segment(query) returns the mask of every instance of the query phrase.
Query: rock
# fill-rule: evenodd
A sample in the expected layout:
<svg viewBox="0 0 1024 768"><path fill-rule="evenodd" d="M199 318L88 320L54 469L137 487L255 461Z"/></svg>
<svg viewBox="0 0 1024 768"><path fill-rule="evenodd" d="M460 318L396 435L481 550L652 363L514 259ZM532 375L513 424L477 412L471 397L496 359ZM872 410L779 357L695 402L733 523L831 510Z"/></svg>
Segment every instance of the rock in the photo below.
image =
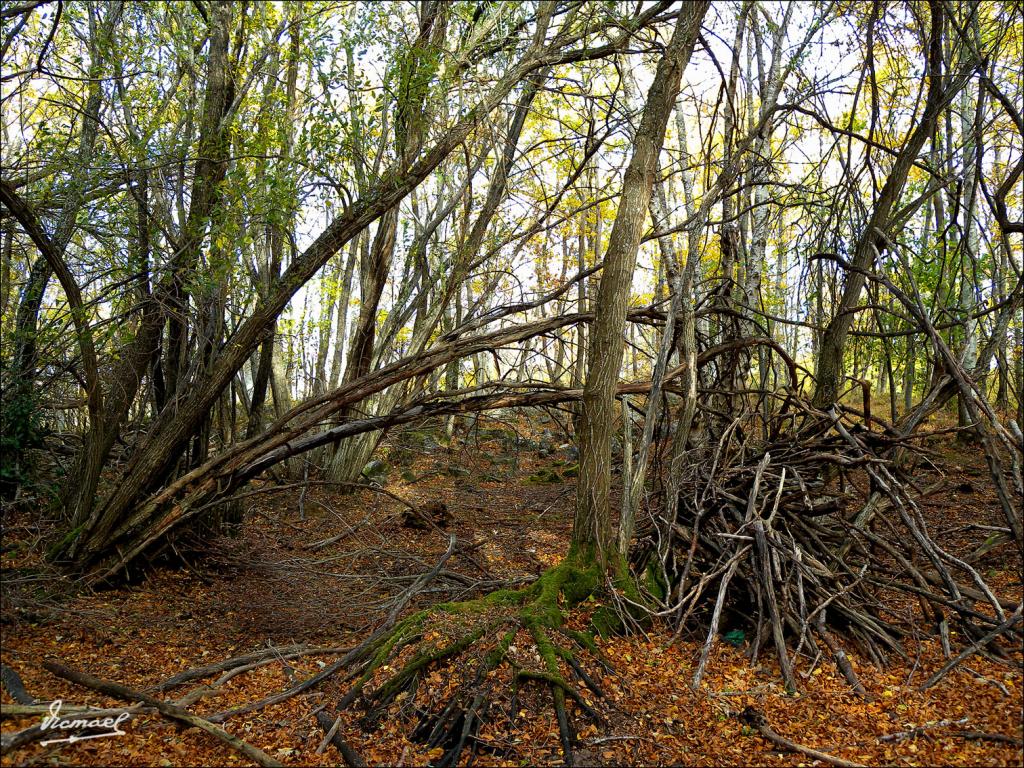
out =
<svg viewBox="0 0 1024 768"><path fill-rule="evenodd" d="M402 512L402 523L404 527L423 530L435 527L446 528L450 520L450 514L445 502L434 500L422 506L417 510L407 509Z"/></svg>
<svg viewBox="0 0 1024 768"><path fill-rule="evenodd" d="M550 469L542 469L527 478L528 482L535 483L560 483L564 482L564 478L557 471Z"/></svg>
<svg viewBox="0 0 1024 768"><path fill-rule="evenodd" d="M364 466L361 475L370 481L374 481L382 479L386 476L388 468L385 462L378 460L372 460Z"/></svg>

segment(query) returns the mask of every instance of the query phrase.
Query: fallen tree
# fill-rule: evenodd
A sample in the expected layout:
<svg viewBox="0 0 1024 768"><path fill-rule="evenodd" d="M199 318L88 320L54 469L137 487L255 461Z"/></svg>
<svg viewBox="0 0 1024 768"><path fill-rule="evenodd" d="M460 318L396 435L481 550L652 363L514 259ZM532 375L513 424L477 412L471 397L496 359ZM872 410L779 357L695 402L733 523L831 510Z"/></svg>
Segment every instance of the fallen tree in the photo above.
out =
<svg viewBox="0 0 1024 768"><path fill-rule="evenodd" d="M866 695L844 648L851 645L879 664L903 651L900 619L885 604L891 590L912 594L948 648L953 620L969 652L1001 653L999 642L1019 640L1019 604L1007 620L1006 608L972 564L945 551L931 538L919 506L923 494L892 455L914 451L915 430L901 432L871 417L867 399L862 416L840 405L819 409L802 398L797 366L774 341L737 332L750 323L716 323L724 331L697 351L692 296L687 296L680 325L686 329L679 367L667 372L669 343L655 382L619 384L630 288L666 124L707 3L685 5L649 92L606 255L594 313L558 316L460 339L457 334L434 347L353 379L284 413L264 434L239 443L133 504L167 455L166 445L127 469L135 484L116 491L86 531L73 531L64 548L94 580L109 579L166 544L173 531L233 499L244 484L283 461L345 438L410 422L461 413L579 401L580 479L572 540L563 560L526 587L496 590L474 601L449 602L400 616L417 589L438 573L455 546L399 600L381 627L359 646L313 676L267 698L208 717L213 724L277 703L336 677L349 686L334 706L340 713L359 703L370 728L399 702L412 701L413 738L443 752L436 765L457 765L465 749L483 747L477 737L498 685L538 684L549 691L567 764L573 762L573 708L590 718L601 718L593 700L604 695L586 666L602 662L592 632L570 628L581 604L592 599L597 607L586 615L592 630L603 634L654 615L674 621L680 630L697 625L706 638L691 684L698 688L713 644L726 627L739 632L754 658L771 646L787 689L797 690L796 664L803 648L830 655L855 692ZM394 385L414 381L461 357L497 349L583 322L593 322L586 385L580 388L502 384L468 391L425 394L384 415L356 418L351 406ZM632 553L615 541L610 503L611 448L616 396L672 389L671 382L685 374L684 405L676 419L666 494L650 505ZM241 351L227 351L202 391L185 405L204 409L255 346L257 329L247 320L238 334ZM747 384L751 346L773 351L789 377L775 389ZM415 698L418 684L438 664L450 664L456 672L444 693L425 706ZM1001 483L999 423L979 404L988 419L986 450L995 483ZM977 396L964 371L950 363L955 389L972 405ZM707 311L724 315L730 310L728 279L707 303ZM147 439L146 447L178 434L167 416ZM350 764L359 764L331 724L324 739L336 744ZM922 328L946 361L953 358L921 314ZM1010 514L1007 529L1020 547L1019 525Z"/></svg>
<svg viewBox="0 0 1024 768"><path fill-rule="evenodd" d="M579 313L542 319L450 341L393 363L291 408L258 436L232 445L137 503L126 518L101 518L90 528L78 527L69 532L53 552L58 560L65 559L65 552L74 552L66 564L72 569L101 578L111 577L173 529L230 496L247 481L287 459L347 437L388 428L426 417L518 406L541 405L578 400L583 390L547 389L501 391L498 386L487 388L498 391L480 397L478 392L430 394L403 404L388 414L363 419L339 417L349 406L396 384L423 378L451 361L510 345L530 338L593 319L593 313ZM651 311L634 312L635 320L651 321ZM646 391L646 384L630 384L635 392Z"/></svg>

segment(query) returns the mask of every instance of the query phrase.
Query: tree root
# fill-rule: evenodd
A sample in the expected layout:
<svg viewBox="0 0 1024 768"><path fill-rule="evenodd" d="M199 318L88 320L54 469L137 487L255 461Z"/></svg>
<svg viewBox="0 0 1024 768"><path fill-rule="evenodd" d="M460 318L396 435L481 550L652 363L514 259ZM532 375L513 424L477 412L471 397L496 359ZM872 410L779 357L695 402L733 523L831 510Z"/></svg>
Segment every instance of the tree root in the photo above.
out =
<svg viewBox="0 0 1024 768"><path fill-rule="evenodd" d="M408 710L419 718L411 732L412 740L443 751L431 766L456 766L467 748L474 752L489 749L478 735L491 710L492 694L502 668L510 669L512 687L535 682L550 690L566 765L572 765L575 737L568 701L590 718L601 721L601 714L565 676L572 673L597 698L604 697L600 686L585 669L577 656L579 652L597 653L592 636L564 627L567 611L601 588L598 568L579 567L571 557L524 588L499 590L476 600L441 604L407 617L388 633L377 636L361 667L349 675L355 681L337 704L339 712L358 701L366 710L360 722L365 729L375 728L396 701L409 701ZM434 666L458 658L462 660L452 670L462 676L441 706L415 705L418 683ZM523 653L516 642L531 645L536 654ZM529 660L539 657L542 666L534 669Z"/></svg>

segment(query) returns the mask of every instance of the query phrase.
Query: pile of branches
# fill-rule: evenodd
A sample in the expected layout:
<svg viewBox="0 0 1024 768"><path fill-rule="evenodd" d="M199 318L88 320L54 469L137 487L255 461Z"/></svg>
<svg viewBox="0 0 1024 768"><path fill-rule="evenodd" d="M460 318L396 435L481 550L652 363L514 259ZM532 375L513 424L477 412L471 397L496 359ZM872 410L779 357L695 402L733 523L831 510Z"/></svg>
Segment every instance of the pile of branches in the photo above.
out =
<svg viewBox="0 0 1024 768"><path fill-rule="evenodd" d="M943 487L920 488L910 470L928 451L919 443L924 434L907 435L843 406L822 413L792 393L760 393L758 399L730 421L707 405L698 417L710 426L707 437L690 448L670 511L643 524L630 558L637 573L646 571L661 606L660 615L671 619L680 632L697 624L708 632L691 684L699 686L713 642L721 634L741 645L746 639L752 659L773 648L787 689L797 690L792 659L803 651L831 656L855 692L867 695L843 649L852 646L881 667L891 654L907 655L902 639L908 632L908 622L893 611L891 598L897 591L911 596L925 616L926 631L940 635L947 656L953 656L951 626L967 646L958 661L975 652L1006 658L997 638L1019 648L1021 636L1021 607L998 598L972 563L979 557L958 558L933 541L920 508L921 500ZM925 684L931 686L954 666L952 662Z"/></svg>

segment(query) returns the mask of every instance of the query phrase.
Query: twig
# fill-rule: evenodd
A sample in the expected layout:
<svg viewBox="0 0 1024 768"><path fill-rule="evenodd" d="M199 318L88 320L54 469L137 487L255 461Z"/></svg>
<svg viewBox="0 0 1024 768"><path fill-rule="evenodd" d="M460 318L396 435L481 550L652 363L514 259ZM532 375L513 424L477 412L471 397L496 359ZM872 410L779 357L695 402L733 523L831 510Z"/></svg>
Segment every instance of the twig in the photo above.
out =
<svg viewBox="0 0 1024 768"><path fill-rule="evenodd" d="M1004 734L983 732L979 731L959 731L950 735L968 740L984 740L1009 744L1018 747L1024 746L1024 741Z"/></svg>
<svg viewBox="0 0 1024 768"><path fill-rule="evenodd" d="M74 670L54 660L45 660L42 665L53 674L76 684L126 701L141 702L153 707L163 716L198 728L214 736L238 752L261 766L275 768L283 764L252 745L225 731L211 722L165 701L156 699L141 692L116 683L102 680L86 673Z"/></svg>
<svg viewBox="0 0 1024 768"><path fill-rule="evenodd" d="M333 724L327 732L315 751L316 754L323 754L327 746L331 741L340 726L342 719L340 715L335 720ZM319 713L317 713L318 723L319 721Z"/></svg>
<svg viewBox="0 0 1024 768"><path fill-rule="evenodd" d="M1022 620L1023 601L1009 618L952 659L926 681L920 688L921 692L935 685L953 669L974 653L988 644L997 637L1005 633Z"/></svg>
<svg viewBox="0 0 1024 768"><path fill-rule="evenodd" d="M862 764L846 760L793 742L781 736L769 727L763 714L754 708L749 706L738 715L741 722L755 729L767 740L784 750L800 753L812 758L825 762L838 768L865 768Z"/></svg>
<svg viewBox="0 0 1024 768"><path fill-rule="evenodd" d="M597 745L609 742L618 741L634 740L649 741L651 740L647 737L636 735L623 735L617 736L598 737L586 739L586 743L592 745Z"/></svg>
<svg viewBox="0 0 1024 768"><path fill-rule="evenodd" d="M449 538L449 543L446 551L431 570L423 574L403 593L399 597L389 613L387 618L386 625L390 625L396 621L398 616L412 598L424 587L438 575L445 564L455 551L457 539L453 533Z"/></svg>
<svg viewBox="0 0 1024 768"><path fill-rule="evenodd" d="M902 731L882 736L877 739L880 742L902 741L908 738L916 737L931 729L943 728L953 725L963 725L967 723L969 718L965 717L958 720L950 720L946 719L932 723L928 723Z"/></svg>
<svg viewBox="0 0 1024 768"><path fill-rule="evenodd" d="M204 677L223 672L212 687L218 687L238 674L251 670L280 659L292 659L306 656L344 654L350 651L350 647L310 647L300 644L278 648L272 647L180 673L157 685L144 690L148 692L162 691Z"/></svg>

